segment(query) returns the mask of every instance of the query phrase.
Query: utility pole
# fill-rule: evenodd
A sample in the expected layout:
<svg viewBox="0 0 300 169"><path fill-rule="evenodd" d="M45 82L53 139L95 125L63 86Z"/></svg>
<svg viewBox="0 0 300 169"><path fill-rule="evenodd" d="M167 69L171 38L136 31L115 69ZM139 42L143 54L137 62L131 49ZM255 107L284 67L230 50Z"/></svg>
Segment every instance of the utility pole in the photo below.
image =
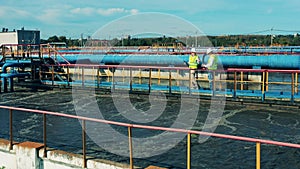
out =
<svg viewBox="0 0 300 169"><path fill-rule="evenodd" d="M269 30L271 30L271 38L270 36L271 40L271 45L270 46L274 45L273 44L273 40L275 36L274 34L273 36L273 27Z"/></svg>
<svg viewBox="0 0 300 169"><path fill-rule="evenodd" d="M83 46L83 33L81 33L81 49Z"/></svg>
<svg viewBox="0 0 300 169"><path fill-rule="evenodd" d="M197 32L196 30L195 42L195 46L197 49Z"/></svg>
<svg viewBox="0 0 300 169"><path fill-rule="evenodd" d="M188 43L187 45L188 41L188 35L186 35L186 47L188 47Z"/></svg>
<svg viewBox="0 0 300 169"><path fill-rule="evenodd" d="M271 33L271 47L273 44L273 35Z"/></svg>

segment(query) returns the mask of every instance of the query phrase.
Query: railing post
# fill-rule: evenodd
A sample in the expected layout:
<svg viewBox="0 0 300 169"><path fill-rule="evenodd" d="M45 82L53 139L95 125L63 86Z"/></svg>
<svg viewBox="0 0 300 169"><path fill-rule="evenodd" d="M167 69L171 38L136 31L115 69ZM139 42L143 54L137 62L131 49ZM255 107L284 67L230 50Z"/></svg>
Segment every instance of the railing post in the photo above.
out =
<svg viewBox="0 0 300 169"><path fill-rule="evenodd" d="M265 91L268 91L268 80L269 82L268 78L269 80L269 75L268 71L266 71L265 80Z"/></svg>
<svg viewBox="0 0 300 169"><path fill-rule="evenodd" d="M142 75L141 68L139 68L139 84L142 84Z"/></svg>
<svg viewBox="0 0 300 169"><path fill-rule="evenodd" d="M295 76L295 92L297 95L298 91L298 73L296 71Z"/></svg>
<svg viewBox="0 0 300 169"><path fill-rule="evenodd" d="M191 79L191 69L189 69L189 95L191 95L191 82L192 84Z"/></svg>
<svg viewBox="0 0 300 169"><path fill-rule="evenodd" d="M149 80L148 89L148 93L152 92L151 91L152 77L152 70L150 67L149 72Z"/></svg>
<svg viewBox="0 0 300 169"><path fill-rule="evenodd" d="M294 103L294 99L295 89L295 81L294 83L295 79L294 80L295 76L294 78L295 74L293 73L292 72L291 86L291 102Z"/></svg>
<svg viewBox="0 0 300 169"><path fill-rule="evenodd" d="M52 87L54 84L54 66L52 65L51 67L52 71L51 69L52 81Z"/></svg>
<svg viewBox="0 0 300 169"><path fill-rule="evenodd" d="M244 75L242 70L240 73L241 78L240 79L241 84L240 85L240 90L243 90L244 88L244 83L243 85L244 82L244 78L243 77Z"/></svg>
<svg viewBox="0 0 300 169"><path fill-rule="evenodd" d="M67 66L67 74L68 86L70 86L70 82L69 84L70 80L70 73L69 66Z"/></svg>
<svg viewBox="0 0 300 169"><path fill-rule="evenodd" d="M47 134L46 125L47 125L46 120L46 115L44 112L43 117L43 136L44 148L43 157L45 157L46 159L47 155L47 140L46 142L47 138Z"/></svg>
<svg viewBox="0 0 300 169"><path fill-rule="evenodd" d="M181 80L180 75L180 71L181 70L177 69L177 73L175 74L177 74L177 78L176 85L179 86L180 86L180 78Z"/></svg>
<svg viewBox="0 0 300 169"><path fill-rule="evenodd" d="M108 71L107 76L107 82L110 82L110 70L108 66L107 68L107 73Z"/></svg>
<svg viewBox="0 0 300 169"><path fill-rule="evenodd" d="M36 80L36 65L33 64L31 68L32 69L32 73L33 77L32 75L32 80Z"/></svg>
<svg viewBox="0 0 300 169"><path fill-rule="evenodd" d="M212 96L215 96L216 87L215 74L215 70L213 70L212 75L212 88L213 86L212 91Z"/></svg>
<svg viewBox="0 0 300 169"><path fill-rule="evenodd" d="M85 120L82 120L82 146L83 160L83 168L87 168L86 153L86 134L85 130L86 130Z"/></svg>
<svg viewBox="0 0 300 169"><path fill-rule="evenodd" d="M171 70L169 70L169 94L173 93L172 92L172 79Z"/></svg>
<svg viewBox="0 0 300 169"><path fill-rule="evenodd" d="M266 71L262 72L263 73L262 80L262 99L261 97L263 103L265 99L265 72Z"/></svg>
<svg viewBox="0 0 300 169"><path fill-rule="evenodd" d="M125 83L125 76L127 76L127 73L125 73L125 68L123 68L122 71L122 82Z"/></svg>
<svg viewBox="0 0 300 169"><path fill-rule="evenodd" d="M261 153L260 151L262 151L260 149L261 145L258 141L256 144L256 169L260 169L260 161L261 155L260 157Z"/></svg>
<svg viewBox="0 0 300 169"><path fill-rule="evenodd" d="M233 96L235 100L236 98L237 94L236 96L237 88L237 73L238 72L234 71L234 91Z"/></svg>
<svg viewBox="0 0 300 169"><path fill-rule="evenodd" d="M13 123L12 125L13 122L12 109L9 109L9 122L10 120L9 127L10 137L10 141L9 150L12 150L13 148Z"/></svg>
<svg viewBox="0 0 300 169"><path fill-rule="evenodd" d="M187 138L187 169L190 169L191 167L191 133L188 133Z"/></svg>
<svg viewBox="0 0 300 169"><path fill-rule="evenodd" d="M112 71L113 71L112 74L112 91L116 90L115 89L115 69L113 66Z"/></svg>
<svg viewBox="0 0 300 169"><path fill-rule="evenodd" d="M130 169L133 169L134 167L133 162L134 164L133 159L133 152L132 148L133 150L132 141L132 130L130 126L128 126L128 134L129 146L130 160Z"/></svg>
<svg viewBox="0 0 300 169"><path fill-rule="evenodd" d="M50 44L46 45L48 46L48 57L51 58L51 53Z"/></svg>
<svg viewBox="0 0 300 169"><path fill-rule="evenodd" d="M98 66L97 73L97 88L101 87L100 86L100 68Z"/></svg>
<svg viewBox="0 0 300 169"><path fill-rule="evenodd" d="M158 72L158 80L157 84L160 85L161 73L161 69L159 67Z"/></svg>
<svg viewBox="0 0 300 169"><path fill-rule="evenodd" d="M95 72L94 69L95 71L95 66L92 66L92 72L91 70L92 73L91 74L93 83L95 81L94 72Z"/></svg>
<svg viewBox="0 0 300 169"><path fill-rule="evenodd" d="M85 80L84 75L84 67L82 67L82 73L81 74L82 78L81 76L82 83L82 87L84 87L85 86L84 81Z"/></svg>
<svg viewBox="0 0 300 169"><path fill-rule="evenodd" d="M41 82L42 78L42 66L40 64L39 68L39 72L38 70L39 75L39 79Z"/></svg>
<svg viewBox="0 0 300 169"><path fill-rule="evenodd" d="M2 53L4 63L6 60L6 53L5 50L6 52L5 45L2 45Z"/></svg>
<svg viewBox="0 0 300 169"><path fill-rule="evenodd" d="M132 68L130 68L130 94L132 91L132 82L133 84L132 80L133 82L132 73Z"/></svg>

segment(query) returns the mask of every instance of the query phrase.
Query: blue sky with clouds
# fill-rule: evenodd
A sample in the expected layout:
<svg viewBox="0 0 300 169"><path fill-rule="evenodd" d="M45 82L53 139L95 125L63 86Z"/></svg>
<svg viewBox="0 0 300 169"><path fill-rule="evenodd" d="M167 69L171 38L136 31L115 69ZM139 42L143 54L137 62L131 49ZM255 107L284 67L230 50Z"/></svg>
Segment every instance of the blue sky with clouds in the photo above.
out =
<svg viewBox="0 0 300 169"><path fill-rule="evenodd" d="M300 0L253 0L249 1L233 0L137 0L87 0L83 1L67 0L35 0L31 1L27 0L2 0L0 8L0 23L1 27L6 27L10 29L19 29L24 26L27 29L37 29L41 31L42 38L47 38L54 35L62 35L73 38L80 38L81 33L85 36L92 35L100 28L124 16L141 14L147 12L155 12L173 15L182 19L194 25L207 35L240 34L256 33L270 34L271 31L259 32L273 28L273 33L293 34L300 30L300 22L298 18L300 11Z"/></svg>

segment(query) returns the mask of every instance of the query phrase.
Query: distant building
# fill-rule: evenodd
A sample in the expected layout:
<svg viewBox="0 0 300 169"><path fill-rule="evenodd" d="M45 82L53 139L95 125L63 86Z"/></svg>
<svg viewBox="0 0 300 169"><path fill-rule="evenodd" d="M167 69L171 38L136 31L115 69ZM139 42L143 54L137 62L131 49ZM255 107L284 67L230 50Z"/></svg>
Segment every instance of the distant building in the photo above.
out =
<svg viewBox="0 0 300 169"><path fill-rule="evenodd" d="M0 33L0 46L5 45L11 45L13 49L16 49L15 45L24 45L25 49L27 45L39 45L40 43L40 31L38 30L26 30L23 28L20 30L15 30L10 31L6 28L2 28L2 30Z"/></svg>
<svg viewBox="0 0 300 169"><path fill-rule="evenodd" d="M91 39L88 39L88 40L85 44L86 47L104 47L111 46L110 43L110 41L108 40Z"/></svg>

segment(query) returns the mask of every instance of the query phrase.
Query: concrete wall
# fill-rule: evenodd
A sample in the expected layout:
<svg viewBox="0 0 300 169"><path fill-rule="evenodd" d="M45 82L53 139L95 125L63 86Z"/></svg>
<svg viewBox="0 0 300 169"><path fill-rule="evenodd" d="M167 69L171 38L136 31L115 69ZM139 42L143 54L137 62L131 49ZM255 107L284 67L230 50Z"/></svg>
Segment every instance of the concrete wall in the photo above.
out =
<svg viewBox="0 0 300 169"><path fill-rule="evenodd" d="M53 168L66 169L83 168L83 159L81 155L69 153L64 151L59 150L55 150L47 151L47 158L43 158L43 144L33 142L29 142L15 143L13 147L13 150L9 150L9 140L0 139L0 168L5 166L5 169L55 169ZM91 160L87 160L87 169L122 169L129 168L129 164L123 164L105 160L99 159L95 159Z"/></svg>
<svg viewBox="0 0 300 169"><path fill-rule="evenodd" d="M0 46L3 44L26 44L24 45L33 44L40 44L40 31L36 30L26 30L22 29L20 30L5 32L0 32ZM22 49L25 50L28 48L25 46L21 47L18 48L18 49ZM12 46L13 51L14 50L17 50L16 46ZM30 48L37 49L38 49L38 46L34 46Z"/></svg>
<svg viewBox="0 0 300 169"><path fill-rule="evenodd" d="M17 32L0 32L0 46L3 44L18 44L18 39Z"/></svg>
<svg viewBox="0 0 300 169"><path fill-rule="evenodd" d="M14 150L10 151L9 150L9 141L1 139L0 140L0 167L5 167L5 169L15 169L17 168L16 163L17 159L16 161L16 152Z"/></svg>

